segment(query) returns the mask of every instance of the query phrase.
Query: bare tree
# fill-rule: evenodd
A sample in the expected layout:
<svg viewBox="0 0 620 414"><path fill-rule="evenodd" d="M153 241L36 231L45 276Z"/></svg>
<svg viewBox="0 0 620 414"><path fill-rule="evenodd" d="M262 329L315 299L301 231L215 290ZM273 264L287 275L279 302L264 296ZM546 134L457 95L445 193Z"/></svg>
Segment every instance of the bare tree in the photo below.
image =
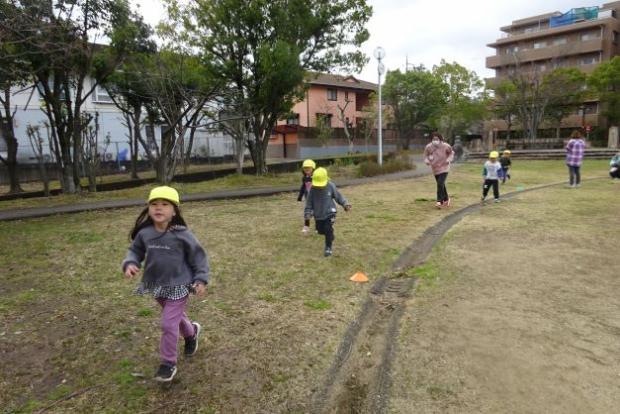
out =
<svg viewBox="0 0 620 414"><path fill-rule="evenodd" d="M44 190L44 194L47 198L50 194L49 176L47 172L45 153L40 131L40 125L35 125L27 124L26 131L32 149L38 164L40 178L43 184Z"/></svg>

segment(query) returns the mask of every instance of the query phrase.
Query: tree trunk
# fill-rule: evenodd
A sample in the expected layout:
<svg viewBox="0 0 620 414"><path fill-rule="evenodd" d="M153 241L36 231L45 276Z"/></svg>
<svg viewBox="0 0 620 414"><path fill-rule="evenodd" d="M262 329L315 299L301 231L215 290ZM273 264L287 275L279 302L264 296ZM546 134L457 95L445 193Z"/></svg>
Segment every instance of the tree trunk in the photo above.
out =
<svg viewBox="0 0 620 414"><path fill-rule="evenodd" d="M236 160L236 170L237 174L243 174L243 168L245 148L244 140L242 139L234 138L234 152Z"/></svg>
<svg viewBox="0 0 620 414"><path fill-rule="evenodd" d="M11 111L10 88L6 88L4 92L3 106L4 114L0 114L0 126L7 145L7 159L1 158L3 162L7 167L8 173L9 175L10 187L9 193L13 194L22 192L23 190L20 185L17 171L18 167L17 158L18 142L15 136L13 124L13 117Z"/></svg>
<svg viewBox="0 0 620 414"><path fill-rule="evenodd" d="M44 189L43 189L45 197L49 197L50 195L49 181L49 177L47 173L47 168L44 160L40 159L38 163L39 165L40 178L42 179Z"/></svg>

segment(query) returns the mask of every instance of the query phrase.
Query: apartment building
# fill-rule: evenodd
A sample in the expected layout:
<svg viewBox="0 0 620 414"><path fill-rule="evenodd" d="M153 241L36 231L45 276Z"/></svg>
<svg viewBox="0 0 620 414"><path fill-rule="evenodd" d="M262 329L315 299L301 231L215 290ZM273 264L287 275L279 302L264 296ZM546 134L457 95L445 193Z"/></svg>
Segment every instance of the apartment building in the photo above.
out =
<svg viewBox="0 0 620 414"><path fill-rule="evenodd" d="M344 130L346 122L348 131L354 138L354 152L376 152L377 148L374 134L369 145L361 138L359 130L360 124L365 121L363 110L370 102L370 94L377 90L377 84L358 79L351 75L347 76L319 73L310 73L307 78L307 89L303 100L295 104L288 119L279 121L272 134L268 149L268 157L299 158L318 157L327 155L346 154L349 150L348 142L345 136ZM329 143L323 143L316 139L316 129L322 119L332 130L332 138ZM384 127L384 151L395 149L395 132Z"/></svg>
<svg viewBox="0 0 620 414"><path fill-rule="evenodd" d="M501 38L487 45L496 50L495 55L486 58L486 67L495 70L496 76L486 81L491 85L507 78L513 70L533 70L543 73L559 67L575 67L589 74L602 62L607 61L620 53L620 19L620 0L599 6L576 8L563 13L558 11L513 21L512 24L499 28L503 33ZM562 128L573 128L584 125L587 129L606 128L606 121L601 115L601 108L596 98L584 103L576 112L562 121ZM503 121L492 121L486 128L501 132L506 130L507 124Z"/></svg>

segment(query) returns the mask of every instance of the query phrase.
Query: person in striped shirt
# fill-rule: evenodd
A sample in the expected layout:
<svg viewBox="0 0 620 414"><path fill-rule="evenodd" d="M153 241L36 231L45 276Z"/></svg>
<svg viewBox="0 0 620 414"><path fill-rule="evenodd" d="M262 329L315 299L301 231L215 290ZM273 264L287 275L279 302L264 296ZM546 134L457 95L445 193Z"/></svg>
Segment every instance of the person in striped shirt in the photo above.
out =
<svg viewBox="0 0 620 414"><path fill-rule="evenodd" d="M580 186L580 169L583 160L586 144L584 139L580 130L576 130L571 134L571 138L566 146L566 164L569 170L569 186L572 188L576 188Z"/></svg>

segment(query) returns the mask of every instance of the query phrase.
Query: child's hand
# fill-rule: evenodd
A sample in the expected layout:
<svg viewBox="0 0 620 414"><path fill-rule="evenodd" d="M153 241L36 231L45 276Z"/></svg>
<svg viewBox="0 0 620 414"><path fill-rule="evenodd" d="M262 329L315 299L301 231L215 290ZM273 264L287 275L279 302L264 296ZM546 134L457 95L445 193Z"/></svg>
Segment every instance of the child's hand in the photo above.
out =
<svg viewBox="0 0 620 414"><path fill-rule="evenodd" d="M192 286L197 296L203 296L206 291L206 285L202 282L194 282Z"/></svg>
<svg viewBox="0 0 620 414"><path fill-rule="evenodd" d="M346 204L348 205L345 205L344 209L347 213L348 212L351 210L352 206L350 204Z"/></svg>
<svg viewBox="0 0 620 414"><path fill-rule="evenodd" d="M132 278L138 274L140 269L139 268L139 267L134 264L128 264L125 269L124 275L128 278Z"/></svg>

